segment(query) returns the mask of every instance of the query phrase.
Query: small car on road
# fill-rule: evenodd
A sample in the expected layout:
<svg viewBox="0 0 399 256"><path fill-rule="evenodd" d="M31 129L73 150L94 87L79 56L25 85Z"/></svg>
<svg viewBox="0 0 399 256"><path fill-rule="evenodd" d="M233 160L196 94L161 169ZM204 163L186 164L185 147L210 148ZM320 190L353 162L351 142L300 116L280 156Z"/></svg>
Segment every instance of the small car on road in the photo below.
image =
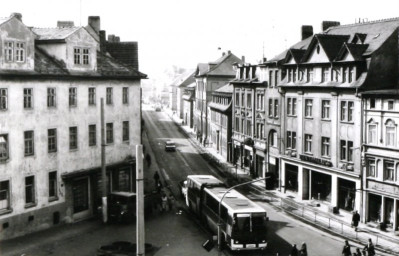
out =
<svg viewBox="0 0 399 256"><path fill-rule="evenodd" d="M170 140L169 140L165 142L165 151L176 151L176 145L174 141Z"/></svg>

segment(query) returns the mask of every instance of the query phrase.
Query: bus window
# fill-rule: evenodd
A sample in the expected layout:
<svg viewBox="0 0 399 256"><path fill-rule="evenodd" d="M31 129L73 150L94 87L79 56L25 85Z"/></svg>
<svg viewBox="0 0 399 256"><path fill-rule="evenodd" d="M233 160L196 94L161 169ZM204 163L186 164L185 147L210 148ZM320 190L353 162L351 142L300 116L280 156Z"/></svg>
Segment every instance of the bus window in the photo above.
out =
<svg viewBox="0 0 399 256"><path fill-rule="evenodd" d="M266 214L264 213L253 213L252 216L252 225L254 230L260 230L265 228L266 226L266 219L267 221Z"/></svg>
<svg viewBox="0 0 399 256"><path fill-rule="evenodd" d="M250 230L250 214L237 214L235 219L235 223L234 227L235 231L239 232L248 231Z"/></svg>

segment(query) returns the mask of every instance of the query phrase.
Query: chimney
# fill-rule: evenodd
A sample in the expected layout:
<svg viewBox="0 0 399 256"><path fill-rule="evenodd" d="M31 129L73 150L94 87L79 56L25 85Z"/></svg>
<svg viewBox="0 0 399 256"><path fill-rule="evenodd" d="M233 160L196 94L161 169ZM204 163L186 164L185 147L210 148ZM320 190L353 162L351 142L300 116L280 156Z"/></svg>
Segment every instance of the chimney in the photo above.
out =
<svg viewBox="0 0 399 256"><path fill-rule="evenodd" d="M231 52L232 51L228 50L227 54L231 54Z"/></svg>
<svg viewBox="0 0 399 256"><path fill-rule="evenodd" d="M58 28L69 27L74 27L74 22L72 21L57 21L57 26Z"/></svg>
<svg viewBox="0 0 399 256"><path fill-rule="evenodd" d="M310 25L302 25L301 30L301 40L303 40L312 36L313 34L313 27Z"/></svg>
<svg viewBox="0 0 399 256"><path fill-rule="evenodd" d="M97 34L99 34L101 27L100 20L100 16L89 16L88 19L88 25L90 25Z"/></svg>
<svg viewBox="0 0 399 256"><path fill-rule="evenodd" d="M265 57L263 57L263 63L267 62L267 58Z"/></svg>
<svg viewBox="0 0 399 256"><path fill-rule="evenodd" d="M103 53L107 52L106 51L106 32L105 30L101 30L99 31L100 47L100 51Z"/></svg>
<svg viewBox="0 0 399 256"><path fill-rule="evenodd" d="M241 59L244 64L245 62L245 56L242 56Z"/></svg>
<svg viewBox="0 0 399 256"><path fill-rule="evenodd" d="M115 36L114 41L115 42L120 42L120 37L119 36Z"/></svg>
<svg viewBox="0 0 399 256"><path fill-rule="evenodd" d="M108 36L108 42L114 42L115 38L115 35L111 34L109 35Z"/></svg>
<svg viewBox="0 0 399 256"><path fill-rule="evenodd" d="M322 24L322 31L324 31L331 27L335 26L339 26L340 24L340 22L336 21L323 21Z"/></svg>
<svg viewBox="0 0 399 256"><path fill-rule="evenodd" d="M222 52L222 56L225 56L226 53L224 52Z"/></svg>
<svg viewBox="0 0 399 256"><path fill-rule="evenodd" d="M20 13L14 12L16 13L13 13L9 16L11 17L15 17L19 20L22 21L22 14Z"/></svg>

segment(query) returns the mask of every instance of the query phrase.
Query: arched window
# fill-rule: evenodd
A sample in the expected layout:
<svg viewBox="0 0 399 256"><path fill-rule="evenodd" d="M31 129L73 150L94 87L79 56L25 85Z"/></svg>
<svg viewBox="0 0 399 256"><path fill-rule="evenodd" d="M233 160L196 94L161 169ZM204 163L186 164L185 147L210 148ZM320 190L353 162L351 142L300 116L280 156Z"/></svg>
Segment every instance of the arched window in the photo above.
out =
<svg viewBox="0 0 399 256"><path fill-rule="evenodd" d="M367 143L370 144L377 144L377 123L372 119L371 118L368 122L367 127L367 136L368 134Z"/></svg>
<svg viewBox="0 0 399 256"><path fill-rule="evenodd" d="M385 124L385 138L386 146L393 147L396 145L396 124L390 119L388 119Z"/></svg>

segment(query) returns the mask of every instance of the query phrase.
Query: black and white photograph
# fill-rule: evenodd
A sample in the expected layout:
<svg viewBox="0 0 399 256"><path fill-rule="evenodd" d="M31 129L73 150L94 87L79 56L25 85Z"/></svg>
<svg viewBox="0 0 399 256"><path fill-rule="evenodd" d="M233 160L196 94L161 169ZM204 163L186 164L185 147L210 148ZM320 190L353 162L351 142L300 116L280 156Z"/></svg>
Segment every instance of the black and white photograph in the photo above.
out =
<svg viewBox="0 0 399 256"><path fill-rule="evenodd" d="M4 2L0 11L0 256L350 256L399 255L399 0L274 1L256 0L18 0Z"/></svg>

